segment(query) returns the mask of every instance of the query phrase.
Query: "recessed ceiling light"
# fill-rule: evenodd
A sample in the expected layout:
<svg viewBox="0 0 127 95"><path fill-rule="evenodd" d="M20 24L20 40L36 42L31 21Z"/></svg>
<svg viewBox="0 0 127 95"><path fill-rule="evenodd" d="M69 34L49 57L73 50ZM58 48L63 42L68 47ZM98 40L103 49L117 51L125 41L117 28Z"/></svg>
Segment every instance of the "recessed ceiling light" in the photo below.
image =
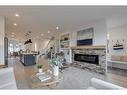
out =
<svg viewBox="0 0 127 95"><path fill-rule="evenodd" d="M11 35L11 37L14 37L14 35Z"/></svg>
<svg viewBox="0 0 127 95"><path fill-rule="evenodd" d="M15 34L13 31L12 34Z"/></svg>
<svg viewBox="0 0 127 95"><path fill-rule="evenodd" d="M15 23L12 25L17 26L17 24Z"/></svg>
<svg viewBox="0 0 127 95"><path fill-rule="evenodd" d="M57 25L56 29L58 30L59 28Z"/></svg>
<svg viewBox="0 0 127 95"><path fill-rule="evenodd" d="M40 36L35 37L38 39L39 37Z"/></svg>
<svg viewBox="0 0 127 95"><path fill-rule="evenodd" d="M20 15L16 13L15 16L17 17L21 16Z"/></svg>
<svg viewBox="0 0 127 95"><path fill-rule="evenodd" d="M47 32L50 33L50 31Z"/></svg>

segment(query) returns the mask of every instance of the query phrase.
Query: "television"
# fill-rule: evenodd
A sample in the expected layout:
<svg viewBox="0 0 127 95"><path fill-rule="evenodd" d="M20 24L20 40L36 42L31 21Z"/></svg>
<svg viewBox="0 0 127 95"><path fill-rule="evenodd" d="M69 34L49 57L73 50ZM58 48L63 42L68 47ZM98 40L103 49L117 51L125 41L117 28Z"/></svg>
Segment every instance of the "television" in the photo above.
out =
<svg viewBox="0 0 127 95"><path fill-rule="evenodd" d="M93 43L93 39L84 39L82 40L77 40L77 46L84 45L92 45Z"/></svg>

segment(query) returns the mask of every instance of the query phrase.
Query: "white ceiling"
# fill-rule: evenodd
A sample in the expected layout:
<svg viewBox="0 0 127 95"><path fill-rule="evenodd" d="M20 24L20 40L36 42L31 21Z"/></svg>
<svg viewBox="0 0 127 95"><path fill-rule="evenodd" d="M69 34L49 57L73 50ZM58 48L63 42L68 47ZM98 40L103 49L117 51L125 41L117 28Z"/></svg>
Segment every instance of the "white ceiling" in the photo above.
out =
<svg viewBox="0 0 127 95"><path fill-rule="evenodd" d="M47 38L57 34L64 31L71 31L79 28L79 27L91 22L102 19L106 19L114 16L121 15L126 15L127 13L127 7L125 6L113 6L115 7L109 6L9 6L1 6L0 9L0 15L6 17L6 31L7 35L11 37L11 33L14 32L15 34L16 39L25 39L25 35L28 31L32 31L32 37L35 38L40 37L43 38ZM20 17L15 17L15 13L21 14L20 15ZM13 24L13 23L17 23L19 25L15 27ZM56 26L59 26L60 29L58 30L55 29ZM51 31L52 32L48 34L47 31ZM42 37L41 36L42 33L45 35Z"/></svg>

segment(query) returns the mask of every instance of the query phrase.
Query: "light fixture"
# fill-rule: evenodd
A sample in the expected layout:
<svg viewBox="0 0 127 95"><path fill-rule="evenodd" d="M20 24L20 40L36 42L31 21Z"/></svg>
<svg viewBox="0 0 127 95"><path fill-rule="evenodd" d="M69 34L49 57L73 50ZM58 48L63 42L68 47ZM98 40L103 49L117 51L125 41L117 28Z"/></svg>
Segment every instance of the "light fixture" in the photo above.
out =
<svg viewBox="0 0 127 95"><path fill-rule="evenodd" d="M108 40L110 35L108 34L107 34L107 38Z"/></svg>
<svg viewBox="0 0 127 95"><path fill-rule="evenodd" d="M15 35L11 35L12 39L14 36Z"/></svg>
<svg viewBox="0 0 127 95"><path fill-rule="evenodd" d="M12 47L14 45L10 43L9 46Z"/></svg>
<svg viewBox="0 0 127 95"><path fill-rule="evenodd" d="M59 28L57 25L56 29L58 30Z"/></svg>
<svg viewBox="0 0 127 95"><path fill-rule="evenodd" d="M47 32L50 33L50 31Z"/></svg>
<svg viewBox="0 0 127 95"><path fill-rule="evenodd" d="M15 23L12 25L17 26L17 24Z"/></svg>
<svg viewBox="0 0 127 95"><path fill-rule="evenodd" d="M15 16L17 17L21 16L20 15L16 13Z"/></svg>
<svg viewBox="0 0 127 95"><path fill-rule="evenodd" d="M25 44L31 44L32 42L30 38L23 43ZM28 31L28 34L27 32L25 36L27 36L25 37L30 36L31 32L32 31Z"/></svg>
<svg viewBox="0 0 127 95"><path fill-rule="evenodd" d="M16 33L12 32L13 35Z"/></svg>
<svg viewBox="0 0 127 95"><path fill-rule="evenodd" d="M31 39L30 39L24 42L26 43L23 44L28 44L32 43Z"/></svg>

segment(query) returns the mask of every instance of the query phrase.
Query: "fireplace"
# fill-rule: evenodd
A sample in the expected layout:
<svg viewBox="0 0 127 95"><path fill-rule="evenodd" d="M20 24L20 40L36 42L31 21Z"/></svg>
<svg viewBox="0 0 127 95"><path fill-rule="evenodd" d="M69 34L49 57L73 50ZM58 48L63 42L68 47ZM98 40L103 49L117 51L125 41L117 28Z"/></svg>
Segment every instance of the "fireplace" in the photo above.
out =
<svg viewBox="0 0 127 95"><path fill-rule="evenodd" d="M99 63L99 56L97 55L83 54L74 54L74 59L75 61L86 62L91 64L95 64L98 65Z"/></svg>

